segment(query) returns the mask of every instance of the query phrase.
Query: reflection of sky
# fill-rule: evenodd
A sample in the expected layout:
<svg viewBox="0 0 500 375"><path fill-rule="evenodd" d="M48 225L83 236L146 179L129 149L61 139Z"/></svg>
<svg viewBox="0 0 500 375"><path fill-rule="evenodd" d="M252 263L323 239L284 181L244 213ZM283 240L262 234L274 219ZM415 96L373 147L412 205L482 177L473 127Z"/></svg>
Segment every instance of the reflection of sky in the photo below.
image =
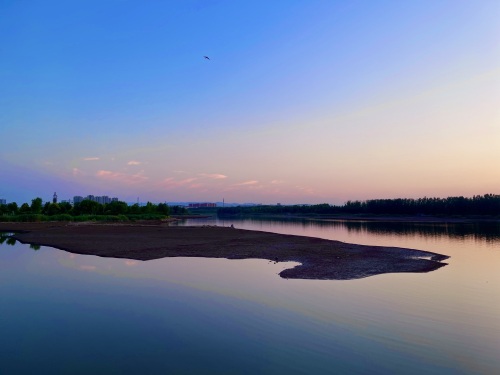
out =
<svg viewBox="0 0 500 375"><path fill-rule="evenodd" d="M366 223L360 226L363 230L353 230L352 223L289 222L277 220L224 220L215 221L220 225L233 225L238 228L270 231L278 233L304 235L361 244L412 248L444 254L451 257L445 261L449 266L427 274L380 275L366 279L343 282L310 284L298 281L298 288L315 285L301 292L301 309L311 305L310 311L316 314L321 311L326 321L335 313L327 306L325 310L318 310L318 304L326 306L342 296L342 307L334 307L341 310L340 319L345 319L363 324L367 321L375 321L387 330L397 327L397 331L415 339L428 341L423 335L428 334L445 348L449 349L448 355L456 355L460 340L466 345L476 346L476 350L491 353L500 349L500 305L497 300L500 293L500 275L497 268L500 263L500 239L497 225L486 224L477 234L472 231L463 235L463 224L446 224L446 231L441 230L442 224L427 224L403 226L399 223L386 225L385 230L380 230L383 223ZM472 356L464 354L461 358L471 366L474 361ZM186 225L203 225L203 220L187 220ZM412 325L411 334L406 331ZM434 331L428 331L427 327L432 327Z"/></svg>
<svg viewBox="0 0 500 375"><path fill-rule="evenodd" d="M37 252L24 245L0 246L0 293L3 299L0 309L5 320L0 325L4 333L4 340L12 340L11 348L20 345L19 330L29 329L34 343L50 338L69 359L82 359L62 346L66 340L77 340L84 349L109 351L113 347L129 353L136 351L150 360L150 366L166 366L152 351L174 364L187 359L188 351L202 364L221 371L221 367L245 364L255 373L264 368L269 374L301 369L305 372L318 372L335 366L350 372L371 370L382 373L436 371L440 373L455 373L460 370L471 373L489 373L500 366L496 354L499 348L499 307L497 301L500 283L495 267L498 263L498 245L476 246L472 239L460 242L432 238L428 241L415 235L404 239L379 236L379 241L394 246L406 244L410 247L438 251L451 256L449 266L427 274L391 274L350 281L283 280L276 275L286 265L260 260L188 259L184 258L164 259L146 262L77 255L43 247ZM197 351L225 362L217 365ZM375 240L362 233L357 241ZM120 355L111 350L108 360ZM282 224L282 231L294 229ZM248 352L255 356L248 364ZM324 227L312 227L319 233ZM121 358L128 366L132 361ZM329 231L330 237L340 233Z"/></svg>
<svg viewBox="0 0 500 375"><path fill-rule="evenodd" d="M0 66L0 120L3 143L0 149L0 176L16 176L2 186L1 196L9 201L27 202L38 195L48 201L56 189L61 199L88 194L117 196L127 201L177 201L194 200L281 203L342 203L349 199L466 195L495 193L500 183L497 165L500 155L499 141L500 63L498 44L500 7L497 1L426 0L409 2L267 1L238 2L232 1L106 2L92 1L53 1L8 2L0 4L2 43Z"/></svg>

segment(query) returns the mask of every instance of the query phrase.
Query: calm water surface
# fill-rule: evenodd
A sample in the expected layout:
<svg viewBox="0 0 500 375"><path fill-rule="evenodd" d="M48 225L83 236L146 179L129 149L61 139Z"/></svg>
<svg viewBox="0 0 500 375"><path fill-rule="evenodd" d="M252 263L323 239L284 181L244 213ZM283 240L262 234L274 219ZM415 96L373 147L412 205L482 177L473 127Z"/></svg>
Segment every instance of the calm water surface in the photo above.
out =
<svg viewBox="0 0 500 375"><path fill-rule="evenodd" d="M437 252L451 256L448 266L427 274L389 274L347 281L284 280L277 275L282 269L295 265L261 260L187 259L183 258L163 259L146 262L78 255L46 247L34 248L3 237L0 242L0 374L64 373L151 374L490 374L500 373L500 229L498 225L424 225L372 223L250 220L192 221L184 225L232 225L236 227L326 238L355 243L406 247Z"/></svg>

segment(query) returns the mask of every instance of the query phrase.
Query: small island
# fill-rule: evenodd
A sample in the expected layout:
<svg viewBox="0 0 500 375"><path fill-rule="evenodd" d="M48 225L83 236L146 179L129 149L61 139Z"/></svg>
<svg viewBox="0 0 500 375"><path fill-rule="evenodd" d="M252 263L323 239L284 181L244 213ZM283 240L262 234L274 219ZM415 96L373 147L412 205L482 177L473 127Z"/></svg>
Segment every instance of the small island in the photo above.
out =
<svg viewBox="0 0 500 375"><path fill-rule="evenodd" d="M172 226L164 222L122 223L76 223L68 222L17 223L0 223L0 231L14 233L13 237L22 243L52 247L74 253L105 257L135 259L144 261L168 257L192 257L242 259L263 259L279 262L299 262L298 266L284 270L280 273L281 277L291 279L308 279L341 280L357 279L387 273L396 273L409 272L418 273L434 271L446 265L442 261L450 257L426 251L402 248L359 245L330 240L302 236L288 235L218 226Z"/></svg>

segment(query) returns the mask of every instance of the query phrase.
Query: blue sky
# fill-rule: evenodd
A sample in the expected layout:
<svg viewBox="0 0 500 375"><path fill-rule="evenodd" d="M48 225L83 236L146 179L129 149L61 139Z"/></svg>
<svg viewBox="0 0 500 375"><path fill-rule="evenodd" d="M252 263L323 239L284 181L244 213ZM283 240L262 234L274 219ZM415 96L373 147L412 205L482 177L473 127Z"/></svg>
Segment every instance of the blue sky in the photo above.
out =
<svg viewBox="0 0 500 375"><path fill-rule="evenodd" d="M177 201L225 201L275 203L340 203L354 199L464 195L500 193L500 157L500 2L483 0L473 1L5 1L0 3L0 128L2 143L0 150L1 199L23 202L39 196L48 201L55 190L62 199L88 194L117 196L124 200Z"/></svg>

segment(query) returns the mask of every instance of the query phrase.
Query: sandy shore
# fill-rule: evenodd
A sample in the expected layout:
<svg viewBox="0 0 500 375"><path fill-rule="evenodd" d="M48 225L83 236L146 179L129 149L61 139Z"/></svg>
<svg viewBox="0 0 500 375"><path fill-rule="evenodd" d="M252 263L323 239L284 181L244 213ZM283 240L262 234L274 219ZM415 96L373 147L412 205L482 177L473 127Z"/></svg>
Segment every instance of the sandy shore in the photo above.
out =
<svg viewBox="0 0 500 375"><path fill-rule="evenodd" d="M55 223L0 223L0 231L15 232L14 238L20 242L44 246L50 246L73 253L141 260L149 260L167 257L193 257L243 259L254 258L283 261L296 261L302 265L280 272L281 277L299 279L356 279L384 273L407 272L427 272L435 270L446 265L443 261L447 256L429 252L401 248L357 245L309 237L277 234L266 232L235 229L227 227L194 227L170 226L161 223L121 224Z"/></svg>

